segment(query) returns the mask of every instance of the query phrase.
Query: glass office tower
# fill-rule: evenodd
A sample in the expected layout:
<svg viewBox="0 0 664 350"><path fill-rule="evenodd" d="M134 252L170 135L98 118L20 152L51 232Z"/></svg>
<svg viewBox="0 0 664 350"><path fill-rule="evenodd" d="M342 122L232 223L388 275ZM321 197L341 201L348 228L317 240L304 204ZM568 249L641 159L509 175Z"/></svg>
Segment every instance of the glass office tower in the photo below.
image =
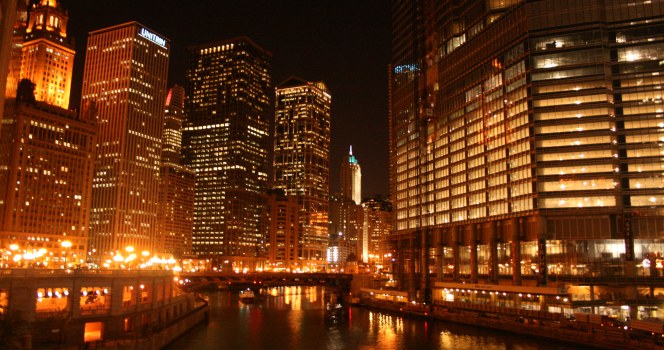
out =
<svg viewBox="0 0 664 350"><path fill-rule="evenodd" d="M196 172L196 191L194 211L193 252L202 256L224 256L231 268L239 268L251 263L255 257L263 252L265 228L261 226L261 217L265 208L268 167L268 150L270 146L271 104L273 96L269 62L271 54L246 37L241 37L190 48L187 72L185 111L187 118L183 134L183 149L186 165Z"/></svg>
<svg viewBox="0 0 664 350"><path fill-rule="evenodd" d="M654 294L654 278L662 274L661 210L664 184L662 180L661 87L664 12L654 3L603 2L515 1L395 1L394 43L391 88L392 109L391 122L392 181L396 234L393 240L401 259L398 275L403 287L424 300L441 297L439 292L460 282L558 288L580 300L599 305ZM423 11L411 22L400 8L417 9L421 3ZM409 52L417 58L410 63L402 52ZM625 283L635 277L645 277L640 283ZM412 48L413 42L424 45L422 52ZM629 305L635 317L639 305ZM431 275L439 282L428 286Z"/></svg>

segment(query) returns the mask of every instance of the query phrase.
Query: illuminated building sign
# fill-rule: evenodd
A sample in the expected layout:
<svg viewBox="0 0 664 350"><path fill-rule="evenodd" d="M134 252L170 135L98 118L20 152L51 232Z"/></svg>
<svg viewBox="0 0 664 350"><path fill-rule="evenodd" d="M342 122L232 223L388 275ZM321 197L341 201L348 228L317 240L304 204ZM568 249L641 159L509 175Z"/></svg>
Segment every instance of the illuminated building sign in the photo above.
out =
<svg viewBox="0 0 664 350"><path fill-rule="evenodd" d="M166 40L155 34L144 28L140 28L139 35L160 46L164 48L166 48Z"/></svg>
<svg viewBox="0 0 664 350"><path fill-rule="evenodd" d="M397 74L404 73L415 72L419 71L419 68L417 64L403 64L405 65L401 65L394 67L394 73Z"/></svg>

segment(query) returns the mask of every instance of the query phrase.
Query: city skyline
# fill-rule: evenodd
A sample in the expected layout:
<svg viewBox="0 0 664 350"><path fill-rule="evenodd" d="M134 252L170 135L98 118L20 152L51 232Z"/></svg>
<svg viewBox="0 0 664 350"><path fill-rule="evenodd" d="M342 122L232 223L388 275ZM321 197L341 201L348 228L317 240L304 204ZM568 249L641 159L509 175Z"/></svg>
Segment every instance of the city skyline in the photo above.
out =
<svg viewBox="0 0 664 350"><path fill-rule="evenodd" d="M248 3L206 2L191 4L185 8L169 3L151 6L146 2L116 1L109 3L84 2L65 0L61 4L76 21L68 22L68 30L75 41L77 52L72 87L70 108L77 108L79 103L82 66L85 59L85 43L88 32L130 21L136 21L157 31L172 42L168 85L183 84L187 47L245 35L272 53L272 84L275 86L293 74L308 80L325 81L335 98L332 107L332 125L331 164L339 164L352 144L358 157L365 160L363 164L363 192L366 197L376 194L388 195L388 111L387 77L390 46L390 13L389 2L378 1L318 3L252 1ZM332 167L330 189L333 193L338 187L338 167ZM199 15L196 21L187 21L185 25L175 25L180 19ZM330 16L329 13L344 13L344 16ZM367 129L375 136L365 137Z"/></svg>
<svg viewBox="0 0 664 350"><path fill-rule="evenodd" d="M499 346L484 328L501 337L513 337L503 346L557 348L664 349L664 0L561 1L557 0L390 0L391 52L384 70L389 111L381 111L369 96L379 91L369 71L381 66L369 32L379 33L377 3L306 3L294 0L202 1L190 4L119 1L71 13L71 24L84 17L89 28L75 40L66 5L57 0L0 0L0 81L7 85L0 93L0 301L0 343L9 348L184 348L211 349L223 344L240 349L380 346L384 348L473 348L479 343ZM367 184L378 188L387 179L391 198L362 189ZM334 113L335 86L349 113ZM387 146L375 141L386 123L390 131ZM379 156L389 156L388 171L373 166ZM73 56L82 68L78 93ZM533 345L534 337L549 338L545 346ZM366 161L371 165L362 184L361 176ZM464 325L480 331L478 341Z"/></svg>

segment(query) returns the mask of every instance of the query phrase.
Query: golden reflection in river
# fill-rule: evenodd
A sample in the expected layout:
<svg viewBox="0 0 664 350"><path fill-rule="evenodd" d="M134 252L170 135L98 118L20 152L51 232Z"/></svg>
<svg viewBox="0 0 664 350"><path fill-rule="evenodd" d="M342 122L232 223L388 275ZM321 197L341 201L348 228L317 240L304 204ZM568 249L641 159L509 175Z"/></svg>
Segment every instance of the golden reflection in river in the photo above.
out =
<svg viewBox="0 0 664 350"><path fill-rule="evenodd" d="M272 287L263 289L261 292L265 297L265 303L272 308L295 310L302 310L305 305L308 309L311 305L321 304L317 307L322 307L322 298L320 296L320 289L315 287L289 286L282 286L278 287Z"/></svg>
<svg viewBox="0 0 664 350"><path fill-rule="evenodd" d="M534 348L531 344L523 345L512 343L513 344L498 343L494 337L483 337L476 335L455 334L449 331L441 331L440 336L439 349L470 350L482 349L483 350L530 350Z"/></svg>
<svg viewBox="0 0 664 350"><path fill-rule="evenodd" d="M377 343L388 348L392 345L394 345L399 341L398 337L403 331L403 318L374 312L369 312L369 326L370 332L373 332L376 338Z"/></svg>

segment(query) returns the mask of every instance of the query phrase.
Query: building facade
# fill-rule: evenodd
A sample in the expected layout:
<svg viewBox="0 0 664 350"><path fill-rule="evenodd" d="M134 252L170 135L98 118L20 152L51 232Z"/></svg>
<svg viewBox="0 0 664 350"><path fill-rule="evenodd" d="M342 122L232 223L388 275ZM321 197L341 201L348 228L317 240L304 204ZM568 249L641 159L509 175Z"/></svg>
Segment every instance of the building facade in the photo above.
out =
<svg viewBox="0 0 664 350"><path fill-rule="evenodd" d="M330 197L329 208L329 235L331 239L336 239L340 248L339 261L343 261L347 258L348 254L353 253L356 257L361 255L362 249L362 238L365 215L361 204L356 204L353 200L342 195L335 195Z"/></svg>
<svg viewBox="0 0 664 350"><path fill-rule="evenodd" d="M17 87L20 75L20 57L21 55L20 44L24 27L27 20L27 6L25 0L2 0L0 3L0 26L1 30L0 41L0 118L3 114L4 104L5 98L15 97Z"/></svg>
<svg viewBox="0 0 664 350"><path fill-rule="evenodd" d="M164 118L164 106L170 47L169 40L137 22L129 22L89 33L83 79L81 105L83 109L93 103L97 105L99 130L93 187L93 197L90 224L90 251L99 257L105 258L130 246L141 252L157 253L158 243L161 239L159 229L159 179Z"/></svg>
<svg viewBox="0 0 664 350"><path fill-rule="evenodd" d="M186 76L187 80L185 110L187 117L183 135L185 164L196 172L196 192L194 212L193 252L198 255L224 257L223 261L240 261L256 257L263 252L266 229L261 221L265 208L265 193L268 179L268 151L270 143L271 103L273 96L269 62L271 54L245 36L190 48Z"/></svg>
<svg viewBox="0 0 664 350"><path fill-rule="evenodd" d="M291 271L299 267L299 251L300 247L299 240L299 218L300 206L296 197L290 196L286 196L284 192L276 189L268 194L267 205L267 219L269 223L268 227L269 229L266 242L267 258L273 271Z"/></svg>
<svg viewBox="0 0 664 350"><path fill-rule="evenodd" d="M44 103L11 100L7 105L7 114L3 120L1 132L1 147L10 151L2 160L7 163L6 174L7 181L2 183L2 200L4 204L1 219L0 244L3 248L23 252L21 266L32 266L32 259L41 256L45 265L54 267L80 264L87 259L88 228L90 211L96 132L96 122L94 112L78 115L74 112Z"/></svg>
<svg viewBox="0 0 664 350"><path fill-rule="evenodd" d="M184 88L175 84L168 92L165 105L160 175L160 211L162 240L163 248L158 250L179 258L192 254L193 211L195 187L195 172L182 165L182 129L185 118L184 111Z"/></svg>
<svg viewBox="0 0 664 350"><path fill-rule="evenodd" d="M575 310L589 309L641 318L642 304L630 301L622 311L608 306L617 300L635 300L658 294L654 278L663 271L654 264L660 257L662 183L657 119L661 117L659 83L662 38L659 34L664 18L664 13L658 3L534 1L395 1L391 73L391 168L395 226L394 245L398 253L400 286L422 300L429 300L429 277L434 276L441 282L459 282L560 287L576 299ZM645 278L636 284L623 282L637 275ZM560 282L573 279L584 280L581 284ZM607 283L610 278L624 281Z"/></svg>
<svg viewBox="0 0 664 350"><path fill-rule="evenodd" d="M391 202L378 197L371 197L364 200L362 204L364 218L362 227L361 244L361 257L363 262L368 263L377 271L381 270L391 270L391 257L392 251L389 239L392 229L392 217Z"/></svg>
<svg viewBox="0 0 664 350"><path fill-rule="evenodd" d="M393 202L393 232L395 252L398 248L398 275L400 288L407 290L412 294L417 290L426 290L426 286L419 286L419 276L415 271L414 264L420 257L421 246L417 247L420 229L407 229L407 227L419 228L422 209L420 205L421 200L419 172L422 122L425 111L420 108L420 101L423 96L423 86L424 76L421 72L421 67L424 60L424 0L405 0L392 2L393 21L392 26L392 55L389 72L389 114L390 197Z"/></svg>
<svg viewBox="0 0 664 350"><path fill-rule="evenodd" d="M36 99L65 109L69 106L71 82L72 78L75 52L73 41L67 35L68 14L56 0L42 0L29 7L29 16L22 46L22 53L20 73L21 79L29 79L36 85L35 92Z"/></svg>
<svg viewBox="0 0 664 350"><path fill-rule="evenodd" d="M340 167L340 192L342 196L355 202L354 203L359 205L362 201L361 186L361 168L357 160L352 151L352 146L350 146L348 157L344 157Z"/></svg>
<svg viewBox="0 0 664 350"><path fill-rule="evenodd" d="M274 187L283 190L287 196L296 196L300 205L300 255L304 269L318 269L325 264L328 241L329 179L330 121L331 95L323 82L307 82L297 78L290 78L276 88L276 110L274 152Z"/></svg>
<svg viewBox="0 0 664 350"><path fill-rule="evenodd" d="M28 0L8 0L0 2L0 11L2 11L2 16L0 19L0 25L2 25L2 35L0 39L0 86L5 87L2 93L4 97L9 98L15 97L20 79L22 48L28 17L27 7Z"/></svg>

